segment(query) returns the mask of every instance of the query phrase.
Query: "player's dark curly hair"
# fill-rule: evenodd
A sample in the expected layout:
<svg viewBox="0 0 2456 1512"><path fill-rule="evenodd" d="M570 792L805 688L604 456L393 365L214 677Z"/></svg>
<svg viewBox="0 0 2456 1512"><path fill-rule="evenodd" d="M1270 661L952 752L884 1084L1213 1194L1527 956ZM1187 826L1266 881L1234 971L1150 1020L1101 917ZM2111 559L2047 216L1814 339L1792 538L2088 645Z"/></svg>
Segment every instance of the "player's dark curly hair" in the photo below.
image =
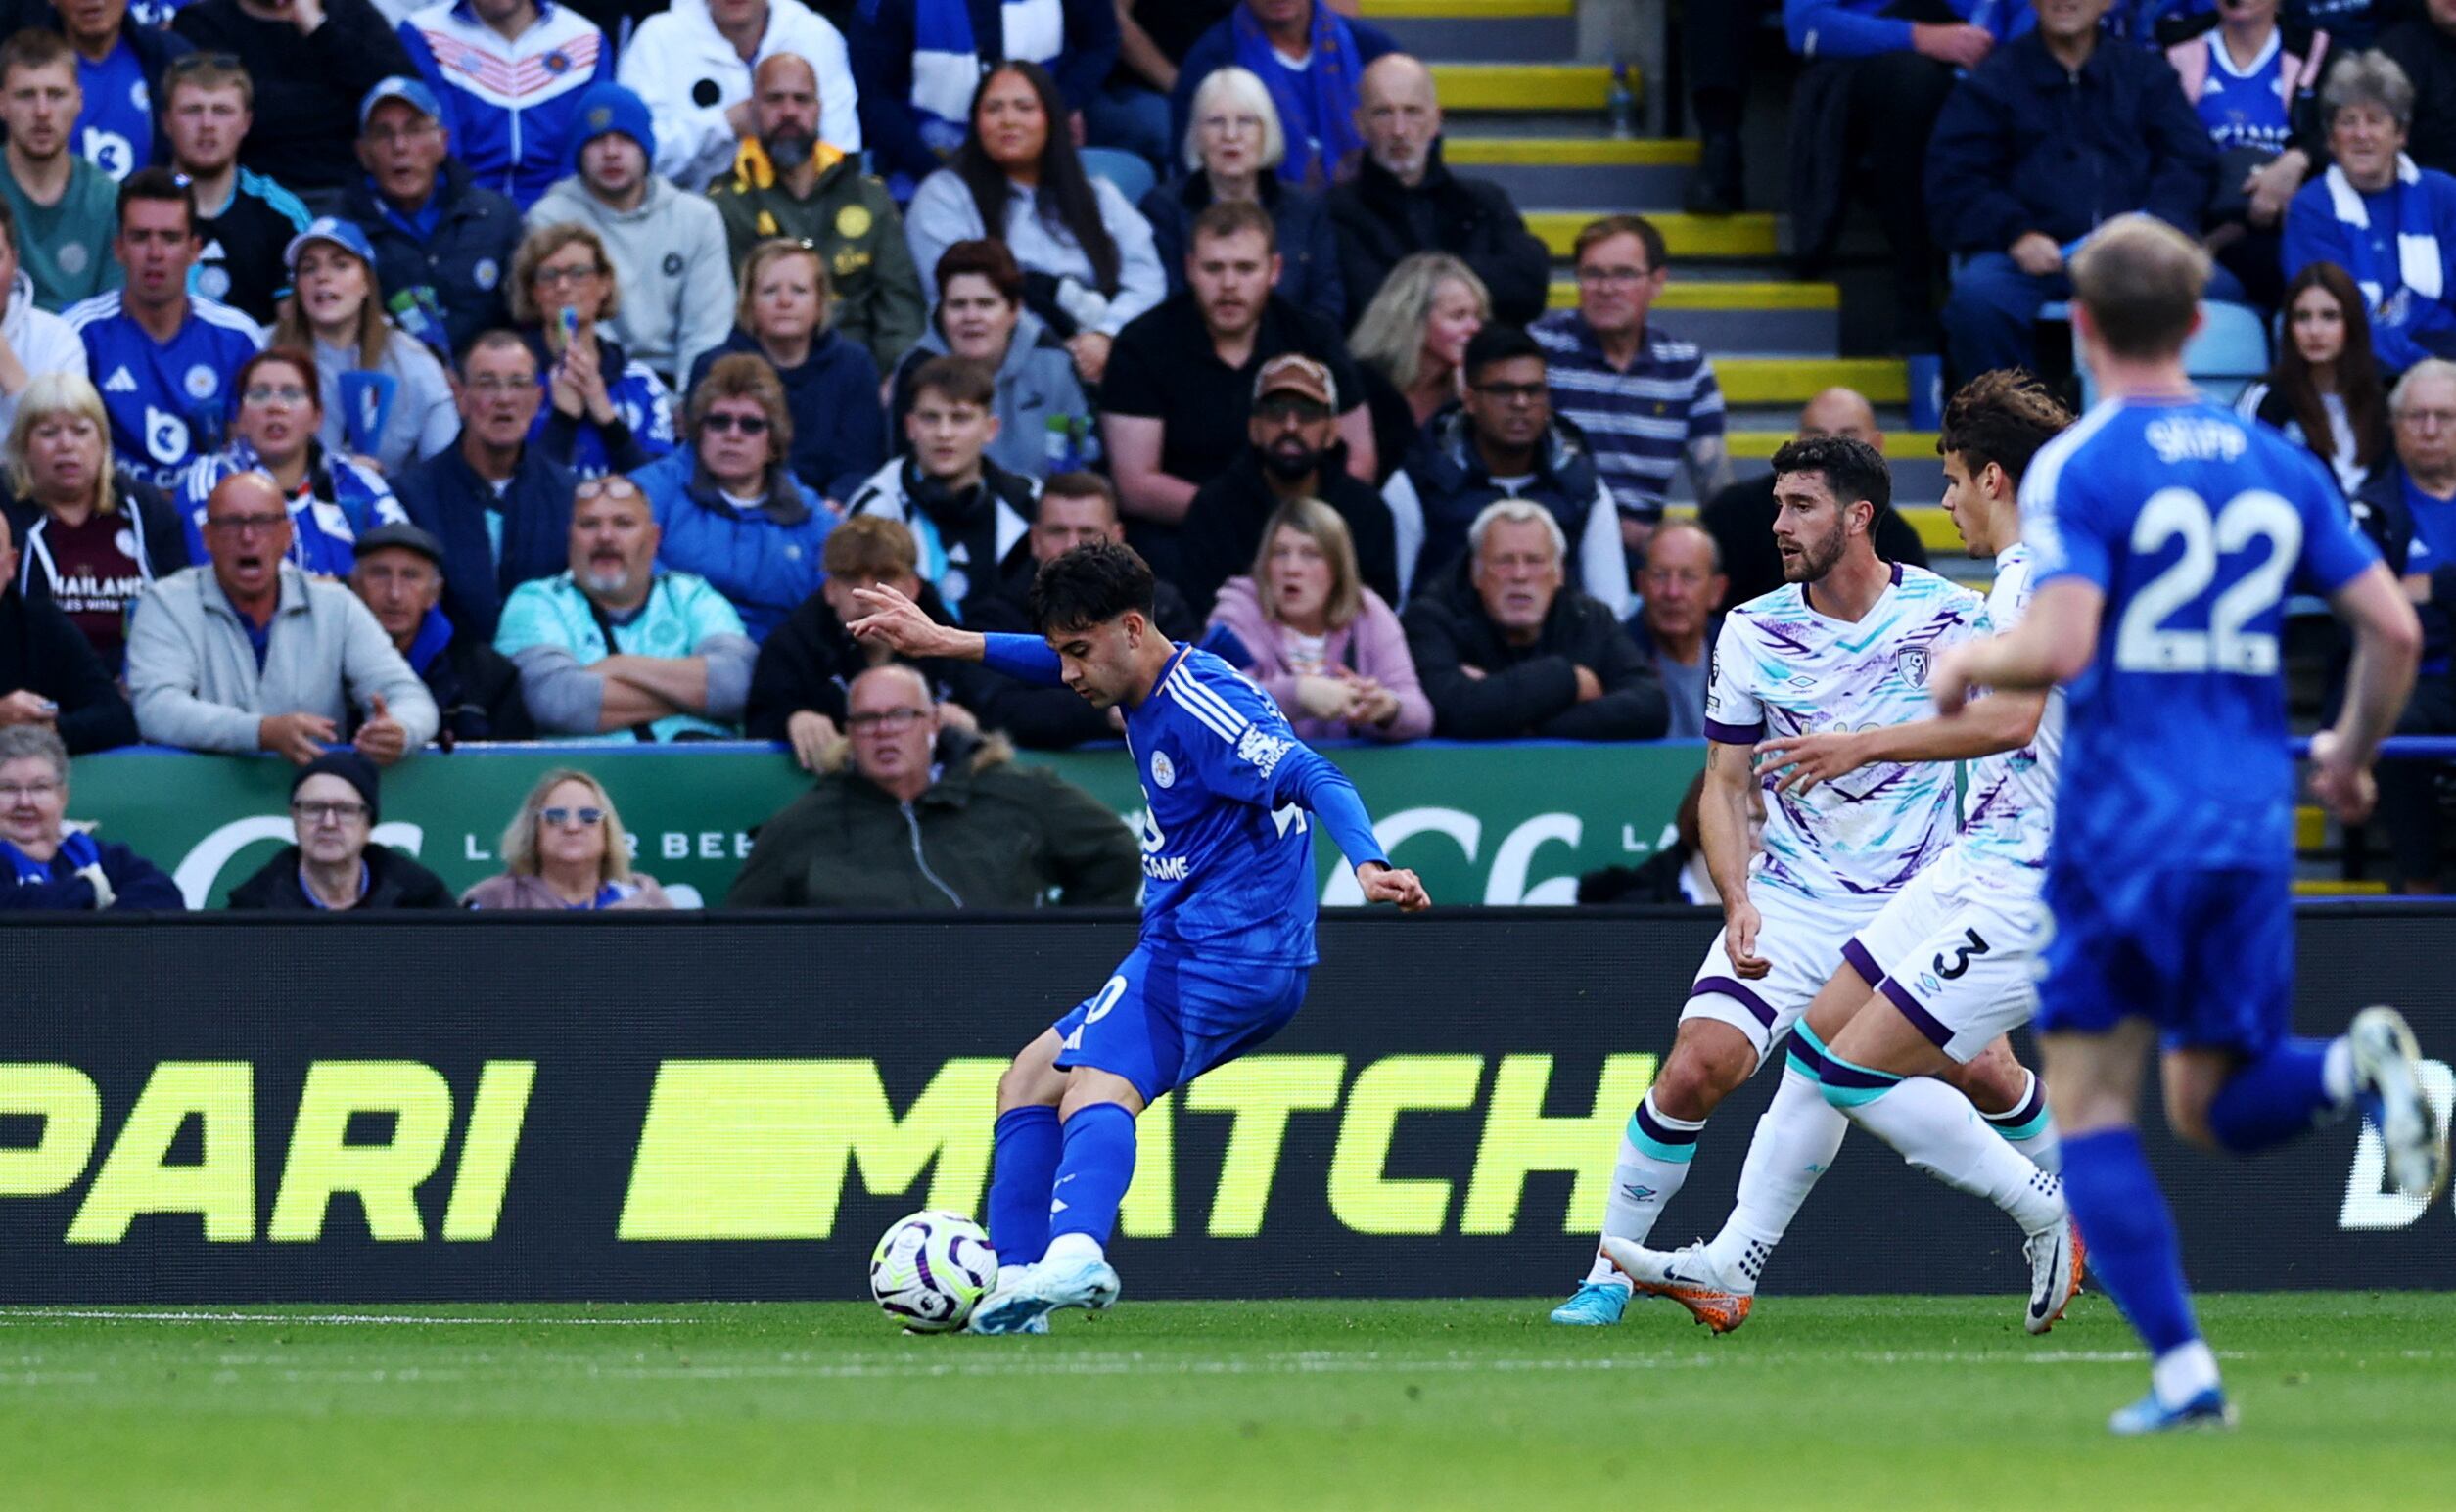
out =
<svg viewBox="0 0 2456 1512"><path fill-rule="evenodd" d="M1115 619L1130 611L1140 613L1147 620L1154 617L1155 578L1139 554L1121 543L1101 541L1076 546L1041 566L1029 590L1028 606L1036 630L1043 635L1083 630Z"/></svg>
<svg viewBox="0 0 2456 1512"><path fill-rule="evenodd" d="M1997 369L1972 378L1952 396L1945 409L1937 446L1938 455L1958 454L1971 477L1993 462L2017 486L2039 448L2072 422L2073 417L2038 381L2018 369Z"/></svg>
<svg viewBox="0 0 2456 1512"><path fill-rule="evenodd" d="M1837 501L1844 508L1864 499L1880 511L1890 503L1890 471L1882 456L1867 443L1841 435L1796 437L1778 448L1771 462L1776 477L1793 473L1820 473Z"/></svg>

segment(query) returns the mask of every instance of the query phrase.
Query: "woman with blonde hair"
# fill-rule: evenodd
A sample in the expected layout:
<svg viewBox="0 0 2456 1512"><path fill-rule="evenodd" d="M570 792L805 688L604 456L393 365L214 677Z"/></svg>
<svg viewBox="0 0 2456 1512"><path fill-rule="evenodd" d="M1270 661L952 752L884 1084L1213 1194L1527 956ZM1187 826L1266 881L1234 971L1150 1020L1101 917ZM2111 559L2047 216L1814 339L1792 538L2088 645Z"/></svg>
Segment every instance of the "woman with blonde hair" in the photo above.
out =
<svg viewBox="0 0 2456 1512"><path fill-rule="evenodd" d="M284 256L294 289L280 303L270 344L313 354L320 380L321 418L317 436L327 453L358 457L390 476L449 447L459 435L459 421L449 378L432 350L394 326L385 309L371 244L362 230L350 221L329 216L318 219L291 240ZM365 398L353 377L390 392L386 399Z"/></svg>
<svg viewBox="0 0 2456 1512"><path fill-rule="evenodd" d="M674 449L672 396L667 385L643 364L630 360L609 332L599 329L620 311L621 291L602 238L586 226L567 222L538 226L525 236L515 253L506 293L510 313L532 350L548 402L540 406L530 432L548 457L587 478L634 471Z"/></svg>
<svg viewBox="0 0 2456 1512"><path fill-rule="evenodd" d="M1272 696L1302 737L1310 741L1355 738L1400 741L1421 738L1431 731L1434 713L1420 685L1398 616L1380 596L1362 582L1349 527L1330 506L1315 498L1294 498L1280 505L1268 523L1250 574L1229 578L1221 588L1210 621L1234 633L1251 660L1242 669Z"/></svg>
<svg viewBox="0 0 2456 1512"><path fill-rule="evenodd" d="M755 245L741 266L736 325L723 343L699 356L688 376L688 391L696 392L714 363L729 354L748 353L764 357L781 383L793 422L792 470L811 490L842 503L887 459L887 430L878 369L866 346L830 328L831 289L820 252L802 240L772 239Z"/></svg>
<svg viewBox="0 0 2456 1512"><path fill-rule="evenodd" d="M1282 267L1274 291L1281 298L1338 329L1346 324L1348 301L1331 220L1320 196L1286 181L1276 171L1286 156L1286 142L1276 109L1264 80L1244 68L1231 66L1215 70L1196 88L1183 148L1184 175L1154 187L1137 206L1151 225L1154 245L1172 295L1186 287L1183 266L1194 219L1212 204L1228 200L1257 201L1273 217Z"/></svg>
<svg viewBox="0 0 2456 1512"><path fill-rule="evenodd" d="M631 868L625 832L609 794L593 776L574 768L548 770L532 788L498 843L505 872L475 885L462 897L463 906L474 909L566 910L669 909L674 906L654 878Z"/></svg>
<svg viewBox="0 0 2456 1512"><path fill-rule="evenodd" d="M35 374L17 396L6 441L7 516L18 553L17 589L28 599L73 600L69 617L115 674L122 665L127 616L148 584L188 565L189 553L176 512L152 485L116 477L107 412L99 391L81 371ZM73 595L59 590L71 577L79 582Z"/></svg>
<svg viewBox="0 0 2456 1512"><path fill-rule="evenodd" d="M1462 260L1446 252L1421 252L1401 259L1359 320L1351 337L1351 350L1365 376L1365 398L1370 409L1381 481L1404 464L1437 412L1461 398L1466 344L1493 318L1490 293L1478 275Z"/></svg>

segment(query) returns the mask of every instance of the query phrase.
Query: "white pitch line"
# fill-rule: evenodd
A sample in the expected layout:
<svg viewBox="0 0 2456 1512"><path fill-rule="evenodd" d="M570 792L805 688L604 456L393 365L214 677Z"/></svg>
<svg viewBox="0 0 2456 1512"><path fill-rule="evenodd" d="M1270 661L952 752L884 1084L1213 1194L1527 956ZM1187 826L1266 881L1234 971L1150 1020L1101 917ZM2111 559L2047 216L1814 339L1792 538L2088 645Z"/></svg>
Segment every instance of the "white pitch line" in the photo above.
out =
<svg viewBox="0 0 2456 1512"><path fill-rule="evenodd" d="M404 1314L272 1314L221 1311L136 1311L101 1308L21 1307L0 1309L0 1327L27 1321L79 1320L164 1322L186 1324L243 1324L292 1326L394 1324L471 1326L670 1326L703 1323L707 1319L672 1317L585 1317L454 1316Z"/></svg>

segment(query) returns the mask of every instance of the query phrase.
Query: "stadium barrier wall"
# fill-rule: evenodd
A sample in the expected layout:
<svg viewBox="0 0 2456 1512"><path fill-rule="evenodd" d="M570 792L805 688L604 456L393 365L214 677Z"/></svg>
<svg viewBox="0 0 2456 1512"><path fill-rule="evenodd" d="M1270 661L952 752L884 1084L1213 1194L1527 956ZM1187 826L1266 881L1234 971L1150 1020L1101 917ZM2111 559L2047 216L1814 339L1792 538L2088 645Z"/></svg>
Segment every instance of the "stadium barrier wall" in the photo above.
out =
<svg viewBox="0 0 2456 1512"><path fill-rule="evenodd" d="M1681 797L1702 763L1702 743L1474 745L1428 742L1399 747L1348 747L1324 751L1356 781L1395 860L1419 870L1436 899L1461 904L1574 903L1576 877L1606 865L1642 863L1664 841ZM781 749L759 743L473 747L416 757L386 773L377 841L413 854L458 891L499 871L498 840L532 783L555 766L580 766L604 781L630 832L635 859L685 905L717 905L749 854L754 828L808 789L811 780ZM228 892L293 837L286 799L295 768L274 756L233 757L141 749L78 757L71 770L70 820L99 819L101 834L130 846L174 875L192 907L219 907ZM1139 828L1142 793L1123 748L1022 757L1057 769ZM1317 847L1325 902L1356 901L1356 888L1327 843Z"/></svg>
<svg viewBox="0 0 2456 1512"><path fill-rule="evenodd" d="M1010 1052L1104 982L1134 938L1127 916L860 919L395 915L382 919L57 921L0 929L0 1302L57 1304L860 1298L875 1237L905 1211L983 1208L995 1081ZM1690 912L1541 909L1329 919L1306 1010L1267 1048L1153 1107L1115 1253L1133 1297L1523 1295L1559 1292L1584 1269L1622 1124L1649 1080L1715 919ZM2260 1162L2224 1162L2153 1138L2201 1287L2456 1287L2456 1210L2383 1195L2377 1140L2341 1125ZM1772 1266L1767 1292L2022 1291L2018 1238L1999 1215L1854 1134ZM2456 910L2340 906L2301 914L2301 1022L2318 1032L2369 1000L2398 1001L2436 1055L2456 1043ZM1660 1233L1676 1243L1720 1223L1772 1072L1722 1109ZM2453 1091L2444 1058L2430 1073L2443 1107Z"/></svg>

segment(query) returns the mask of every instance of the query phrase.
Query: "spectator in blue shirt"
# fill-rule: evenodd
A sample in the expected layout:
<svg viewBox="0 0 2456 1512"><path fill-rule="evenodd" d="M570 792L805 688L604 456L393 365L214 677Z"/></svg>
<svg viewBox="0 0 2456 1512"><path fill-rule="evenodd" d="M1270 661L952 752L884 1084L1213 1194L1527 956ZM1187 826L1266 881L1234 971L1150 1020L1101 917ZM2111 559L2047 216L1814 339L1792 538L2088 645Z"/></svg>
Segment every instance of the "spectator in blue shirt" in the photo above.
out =
<svg viewBox="0 0 2456 1512"><path fill-rule="evenodd" d="M368 237L388 312L397 324L447 359L482 332L504 324L508 318L506 287L522 232L521 213L510 199L479 183L455 154L457 141L440 117L441 107L426 83L400 76L378 83L362 105L358 156L366 174L345 196L342 212Z"/></svg>
<svg viewBox="0 0 2456 1512"><path fill-rule="evenodd" d="M1288 149L1277 172L1287 182L1321 191L1339 178L1361 153L1365 142L1357 123L1363 69L1378 58L1399 50L1397 42L1378 27L1313 0L1243 0L1239 7L1205 32L1184 55L1172 95L1172 135L1182 142L1194 121L1194 92L1215 69L1234 63L1263 79L1275 105Z"/></svg>
<svg viewBox="0 0 2456 1512"><path fill-rule="evenodd" d="M190 43L168 30L130 22L127 0L58 0L51 22L75 51L84 106L76 121L75 152L116 182L134 169L167 158L167 145L160 118L165 104L164 72L173 60L192 51Z"/></svg>
<svg viewBox="0 0 2456 1512"><path fill-rule="evenodd" d="M439 0L412 13L396 28L410 59L442 107L441 124L476 185L510 198L524 213L566 171L578 101L591 84L613 80L616 49L594 22L554 0Z"/></svg>

